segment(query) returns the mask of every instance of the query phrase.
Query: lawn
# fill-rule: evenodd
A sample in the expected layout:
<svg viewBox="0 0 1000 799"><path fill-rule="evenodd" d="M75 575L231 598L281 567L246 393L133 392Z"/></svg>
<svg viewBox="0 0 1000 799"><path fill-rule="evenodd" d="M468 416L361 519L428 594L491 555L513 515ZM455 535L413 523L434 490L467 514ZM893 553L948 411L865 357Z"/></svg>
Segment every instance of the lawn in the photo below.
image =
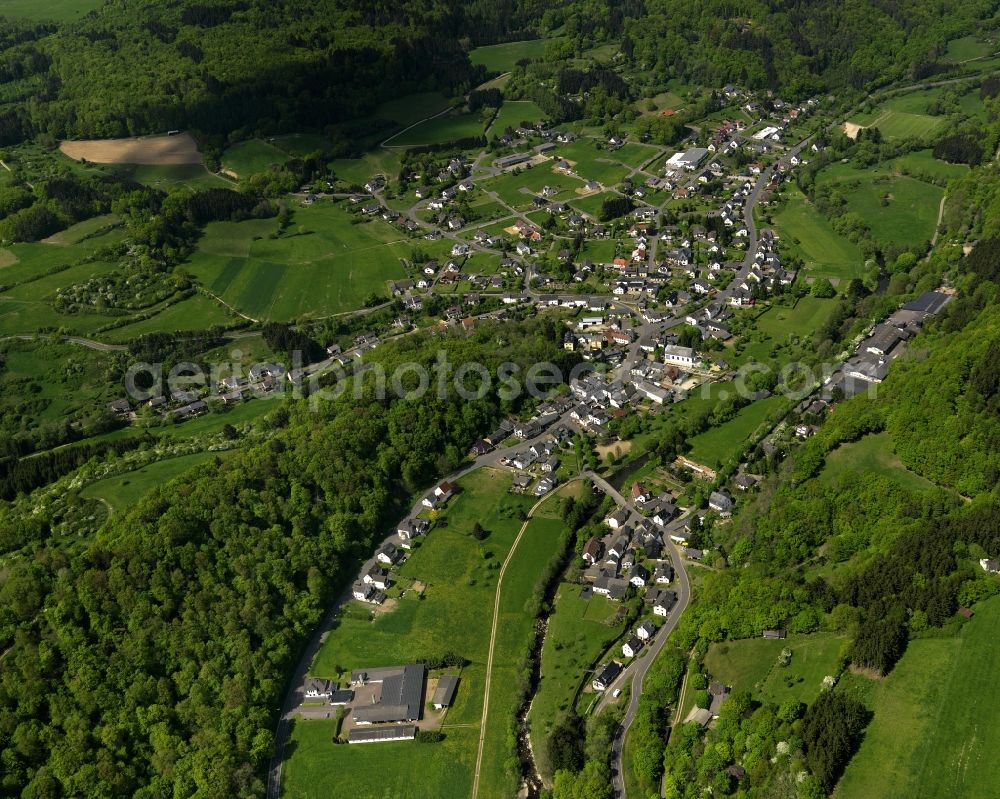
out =
<svg viewBox="0 0 1000 799"><path fill-rule="evenodd" d="M223 168L243 177L266 171L270 166L283 164L289 157L288 153L271 143L258 139L251 139L232 146L223 153L221 160Z"/></svg>
<svg viewBox="0 0 1000 799"><path fill-rule="evenodd" d="M403 128L444 110L449 107L449 100L437 92L425 92L406 95L383 103L379 106L375 114L377 118L390 120L397 123Z"/></svg>
<svg viewBox="0 0 1000 799"><path fill-rule="evenodd" d="M566 159L574 163L573 171L584 180L594 180L606 186L611 186L619 182L628 175L630 168L624 162L626 158L635 159L635 153L631 150L610 151L596 148L594 139L579 139L572 143L560 145L555 153L557 157ZM654 153L650 149L648 158ZM625 153L620 158L619 153Z"/></svg>
<svg viewBox="0 0 1000 799"><path fill-rule="evenodd" d="M505 100L502 105L492 126L491 131L493 135L500 135L508 128L518 128L525 122L530 124L538 122L544 119L544 114L535 103L529 100Z"/></svg>
<svg viewBox="0 0 1000 799"><path fill-rule="evenodd" d="M847 201L847 210L855 212L870 225L874 239L882 242L914 245L932 238L936 224L940 200L944 192L941 187L907 176L898 174L891 168L860 170L848 165L836 164L818 173L819 182L836 182Z"/></svg>
<svg viewBox="0 0 1000 799"><path fill-rule="evenodd" d="M871 686L869 702L875 714L859 750L847 768L835 794L838 799L933 797L996 797L1000 766L996 753L1000 745L1000 729L995 698L1000 695L1000 649L995 645L1000 616L1000 598L994 598L976 608L976 615L955 637L914 640L889 676Z"/></svg>
<svg viewBox="0 0 1000 799"><path fill-rule="evenodd" d="M236 223L211 223L186 269L207 289L238 310L256 319L289 320L304 315L327 315L361 307L370 296L387 297L387 281L402 278L405 273L400 259L410 256L411 241L394 228L378 220L352 224L355 217L339 205L327 202L296 209L290 231L276 239L271 237L277 229L277 220L252 220Z"/></svg>
<svg viewBox="0 0 1000 799"><path fill-rule="evenodd" d="M115 513L122 513L134 505L154 487L161 486L197 465L212 459L217 455L225 458L229 453L201 452L158 461L130 472L101 480L87 486L80 491L81 497L102 500Z"/></svg>
<svg viewBox="0 0 1000 799"><path fill-rule="evenodd" d="M832 299L822 299L810 296L800 297L793 308L780 305L771 305L757 320L757 329L763 332L782 344L792 335L801 337L809 335L825 323L833 309L836 301Z"/></svg>
<svg viewBox="0 0 1000 799"><path fill-rule="evenodd" d="M940 96L941 89L909 92L890 98L873 111L867 113L855 115L850 121L866 127L877 127L886 139L930 136L947 123L947 118L943 116L932 116L927 113L929 103Z"/></svg>
<svg viewBox="0 0 1000 799"><path fill-rule="evenodd" d="M784 399L779 395L774 395L765 399L754 402L739 411L733 419L719 426L710 429L690 439L691 450L688 456L695 461L713 467L721 466L740 451L753 436L764 425L770 414L782 405Z"/></svg>
<svg viewBox="0 0 1000 799"><path fill-rule="evenodd" d="M786 201L773 218L782 242L801 258L806 265L804 277L826 277L838 280L848 280L861 274L864 260L859 247L835 231L830 223L808 200L797 187L791 186L786 191Z"/></svg>
<svg viewBox="0 0 1000 799"><path fill-rule="evenodd" d="M889 433L879 433L866 435L858 441L840 445L826 457L826 464L819 476L820 481L831 486L847 475L857 473L868 475L876 474L891 479L905 489L921 490L933 487L933 483L906 468L895 454Z"/></svg>
<svg viewBox="0 0 1000 799"><path fill-rule="evenodd" d="M962 62L988 55L994 51L995 47L991 44L982 40L979 36L974 34L951 40L947 44L946 60L953 62Z"/></svg>
<svg viewBox="0 0 1000 799"><path fill-rule="evenodd" d="M570 201L579 196L573 191L583 185L579 180L552 170L550 161L519 172L511 172L501 176L484 181L479 184L484 191L496 192L505 203L516 208L531 208L532 197L537 194L546 186L556 189L558 193L552 200Z"/></svg>
<svg viewBox="0 0 1000 799"><path fill-rule="evenodd" d="M130 179L154 188L167 189L171 187L182 185L197 189L220 188L231 188L235 185L232 181L210 172L204 165L197 164L137 165L118 164L101 167L101 171L113 173L125 179Z"/></svg>
<svg viewBox="0 0 1000 799"><path fill-rule="evenodd" d="M951 164L935 158L930 149L911 152L898 158L891 162L893 168L903 174L909 175L918 179L949 180L963 177L969 170L969 166L962 164Z"/></svg>
<svg viewBox="0 0 1000 799"><path fill-rule="evenodd" d="M358 158L342 159L337 159L331 162L330 166L338 180L361 187L374 175L379 174L389 176L398 175L400 164L400 152L395 150L379 148L368 152Z"/></svg>
<svg viewBox="0 0 1000 799"><path fill-rule="evenodd" d="M112 341L127 341L147 333L158 332L170 333L180 331L205 330L216 325L231 325L241 319L204 294L199 293L168 306L150 318L108 331L103 338Z"/></svg>
<svg viewBox="0 0 1000 799"><path fill-rule="evenodd" d="M446 143L472 137L481 136L484 130L484 123L480 114L459 113L452 111L425 120L385 140L383 145L395 147L405 147Z"/></svg>
<svg viewBox="0 0 1000 799"><path fill-rule="evenodd" d="M720 681L736 690L750 692L756 699L777 704L790 700L810 703L819 695L824 677L838 674L840 660L848 639L844 636L831 633L816 633L808 635L793 635L784 640L748 639L713 644L706 655L705 666L713 681ZM778 663L780 654L786 648L792 651L790 665L782 667Z"/></svg>
<svg viewBox="0 0 1000 799"><path fill-rule="evenodd" d="M412 662L416 658L454 651L472 661L464 671L455 703L444 721L445 741L414 760L413 744L400 744L403 757L386 759L384 754L397 744L379 745L379 768L364 768L364 747L326 746L330 731L323 722L299 723L292 738L297 748L285 768L287 796L343 795L348 796L467 797L471 790L481 714L489 636L499 568L522 524L517 515L534 504L532 498L509 494L511 479L505 472L479 469L460 480L461 491L444 517L398 571L401 579L419 579L427 584L422 598L411 592L399 599L396 608L372 620L368 609L352 602L328 636L310 671L320 677L338 677L351 668ZM519 662L534 623L523 611L543 567L555 551L563 525L557 517L558 500L554 498L541 507L525 533L504 576L481 791L483 797L509 796L516 790L499 754L513 714ZM469 534L476 521L490 534L483 542L477 541Z"/></svg>
<svg viewBox="0 0 1000 799"><path fill-rule="evenodd" d="M542 650L540 680L528 718L531 729L532 746L540 773L547 779L551 779L552 773L548 760L546 741L555 726L572 707L577 688L586 675L586 671L620 632L622 625L610 626L620 605L598 595L586 601L580 598L581 585L563 582L558 589Z"/></svg>
<svg viewBox="0 0 1000 799"><path fill-rule="evenodd" d="M469 54L471 62L475 65L483 65L491 72L506 72L511 70L520 59L541 59L544 53L545 39L535 39L480 47L473 49Z"/></svg>

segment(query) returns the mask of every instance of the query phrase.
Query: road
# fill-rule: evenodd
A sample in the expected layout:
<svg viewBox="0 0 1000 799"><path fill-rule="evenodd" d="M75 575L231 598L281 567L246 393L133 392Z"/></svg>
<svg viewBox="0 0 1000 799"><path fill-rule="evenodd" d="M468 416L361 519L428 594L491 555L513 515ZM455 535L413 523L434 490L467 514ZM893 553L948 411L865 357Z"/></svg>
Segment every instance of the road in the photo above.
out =
<svg viewBox="0 0 1000 799"><path fill-rule="evenodd" d="M622 755L625 738L636 714L644 679L672 632L677 626L691 599L690 583L684 560L668 534L683 525L683 516L667 525L664 534L664 543L674 565L676 581L671 587L677 593L677 602L643 656L634 660L605 692L595 710L596 714L607 704L614 689L630 684L629 702L618 731L612 742L611 761L612 779L615 797L626 797ZM629 523L645 520L632 503L605 480L589 471L586 475L605 493L630 512Z"/></svg>
<svg viewBox="0 0 1000 799"><path fill-rule="evenodd" d="M128 350L128 346L110 344L75 336L64 336L59 339L63 342L76 344L96 351L109 352L124 352ZM40 335L18 335L6 337L0 340L14 340L33 341L45 338L41 333Z"/></svg>

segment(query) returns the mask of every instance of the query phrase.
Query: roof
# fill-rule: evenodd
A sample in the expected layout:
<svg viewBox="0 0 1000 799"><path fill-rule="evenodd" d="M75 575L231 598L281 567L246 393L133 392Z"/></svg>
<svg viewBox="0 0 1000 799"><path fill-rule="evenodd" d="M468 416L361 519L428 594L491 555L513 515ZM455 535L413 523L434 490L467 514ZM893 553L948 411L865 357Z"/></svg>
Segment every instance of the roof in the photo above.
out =
<svg viewBox="0 0 1000 799"><path fill-rule="evenodd" d="M432 700L433 704L447 707L451 705L459 682L459 677L454 675L445 675L440 678Z"/></svg>
<svg viewBox="0 0 1000 799"><path fill-rule="evenodd" d="M937 314L941 309L951 298L949 295L934 291L930 292L926 292L914 300L903 305L902 310L922 312L928 314Z"/></svg>
<svg viewBox="0 0 1000 799"><path fill-rule="evenodd" d="M403 725L377 729L351 729L348 738L348 743L370 743L403 740L414 740L416 733L416 727L412 725Z"/></svg>
<svg viewBox="0 0 1000 799"><path fill-rule="evenodd" d="M359 670L352 672L352 682L383 683L379 701L373 705L354 708L354 718L357 721L373 723L414 720L420 718L423 701L424 689L425 667L421 664L366 670Z"/></svg>

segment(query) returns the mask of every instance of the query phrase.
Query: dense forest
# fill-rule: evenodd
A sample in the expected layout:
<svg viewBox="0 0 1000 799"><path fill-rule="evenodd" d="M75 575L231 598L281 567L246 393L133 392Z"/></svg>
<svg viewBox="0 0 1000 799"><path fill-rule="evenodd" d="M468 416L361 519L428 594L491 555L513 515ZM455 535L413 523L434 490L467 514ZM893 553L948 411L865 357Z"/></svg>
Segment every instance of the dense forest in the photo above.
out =
<svg viewBox="0 0 1000 799"><path fill-rule="evenodd" d="M321 402L314 413L305 402L280 407L267 418L268 442L245 449L239 459L216 460L158 491L74 547L50 538L47 518L32 513L28 498L0 507L0 540L15 550L0 591L0 646L5 661L0 681L0 795L32 797L83 796L163 796L246 797L262 795L262 767L270 756L274 717L289 669L325 608L381 533L428 482L458 465L471 443L518 404L491 394L475 402L455 397L377 401L366 388L364 398ZM505 360L524 366L538 359L561 363L565 357L556 326L549 322L497 327L482 325L471 338L412 338L377 351L387 370L412 359L430 364L439 348L447 349L452 363L472 358L494 370Z"/></svg>

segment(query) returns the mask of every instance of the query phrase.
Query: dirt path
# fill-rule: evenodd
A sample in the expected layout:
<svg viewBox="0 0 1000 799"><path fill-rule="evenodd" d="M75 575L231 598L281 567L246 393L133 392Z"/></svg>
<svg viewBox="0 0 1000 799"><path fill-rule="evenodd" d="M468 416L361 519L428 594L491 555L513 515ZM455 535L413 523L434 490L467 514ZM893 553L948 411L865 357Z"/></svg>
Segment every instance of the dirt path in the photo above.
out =
<svg viewBox="0 0 1000 799"><path fill-rule="evenodd" d="M498 577L486 671L483 708L480 726L480 732L472 794L472 799L477 799L480 783L481 767L483 758L488 715L495 644L499 617L502 584L504 576L508 566L516 552L518 546L536 511L544 502L561 492L553 491L540 499L529 511L526 519L519 531L501 567ZM564 484L563 488L578 480L583 479L578 477Z"/></svg>
<svg viewBox="0 0 1000 799"><path fill-rule="evenodd" d="M941 222L942 222L946 196L946 194L941 197L937 219L933 236L931 240L931 249L936 245L940 230Z"/></svg>

